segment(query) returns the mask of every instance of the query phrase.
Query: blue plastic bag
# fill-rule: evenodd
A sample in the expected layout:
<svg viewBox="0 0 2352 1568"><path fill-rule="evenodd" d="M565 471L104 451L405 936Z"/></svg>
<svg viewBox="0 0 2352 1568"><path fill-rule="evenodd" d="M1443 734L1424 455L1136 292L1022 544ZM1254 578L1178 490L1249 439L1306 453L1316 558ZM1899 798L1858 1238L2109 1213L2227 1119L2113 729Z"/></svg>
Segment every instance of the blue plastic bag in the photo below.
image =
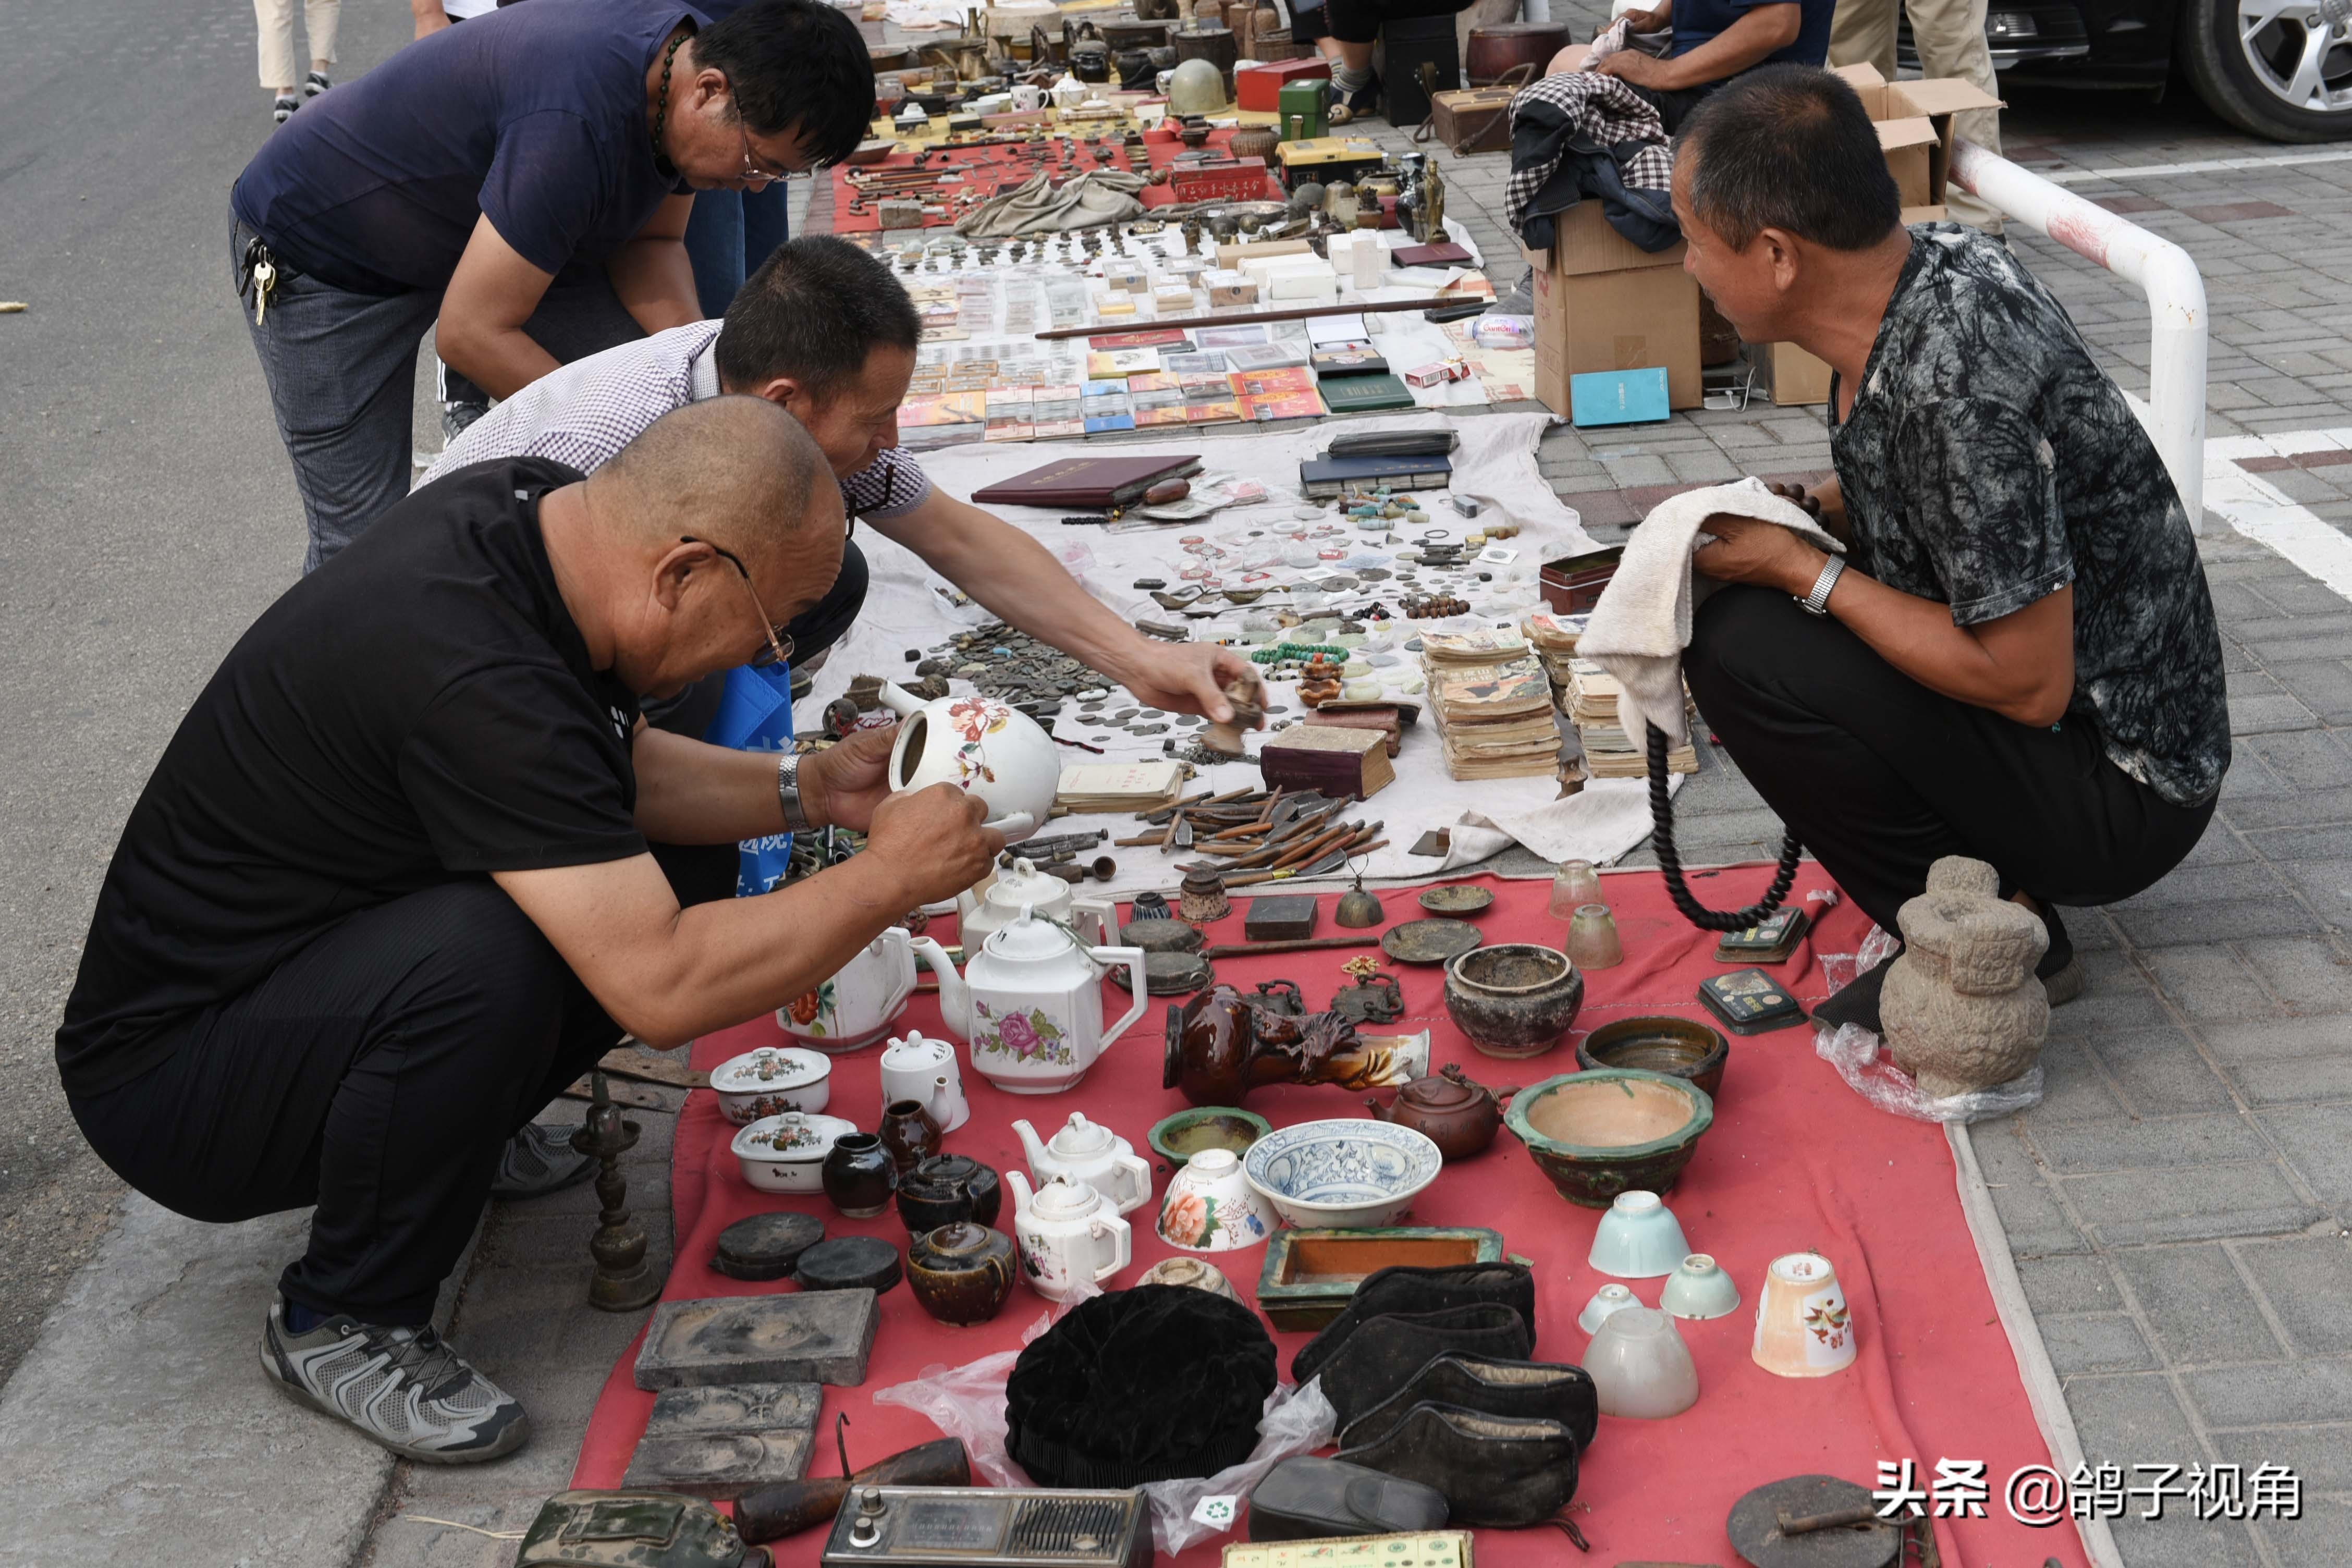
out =
<svg viewBox="0 0 2352 1568"><path fill-rule="evenodd" d="M756 668L746 666L729 669L719 710L702 738L709 743L750 751L782 752L793 746L794 736L788 666ZM792 837L788 832L742 841L740 846L738 896L749 896L772 890L788 873Z"/></svg>

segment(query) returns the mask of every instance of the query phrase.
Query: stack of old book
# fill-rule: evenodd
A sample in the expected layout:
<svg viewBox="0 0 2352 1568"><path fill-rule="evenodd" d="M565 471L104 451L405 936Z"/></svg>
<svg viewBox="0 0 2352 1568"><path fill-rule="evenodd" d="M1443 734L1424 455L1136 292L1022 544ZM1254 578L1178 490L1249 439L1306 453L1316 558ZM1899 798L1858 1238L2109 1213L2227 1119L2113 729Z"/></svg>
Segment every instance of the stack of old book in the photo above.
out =
<svg viewBox="0 0 2352 1568"><path fill-rule="evenodd" d="M1569 665L1573 661L1586 616L1563 616L1546 611L1535 611L1521 617L1520 629L1540 660L1555 698L1566 711L1565 699L1570 680Z"/></svg>
<svg viewBox="0 0 2352 1568"><path fill-rule="evenodd" d="M1592 660L1572 658L1567 661L1568 685L1559 705L1576 727L1589 777L1642 777L1647 775L1646 736L1629 736L1620 719L1618 708L1619 684L1601 666ZM1694 773L1698 770L1695 748L1687 740L1666 753L1668 773Z"/></svg>
<svg viewBox="0 0 2352 1568"><path fill-rule="evenodd" d="M1477 630L1466 633L1423 632L1423 664L1430 703L1450 775L1458 780L1549 775L1557 766L1560 741L1550 690L1541 666L1515 631Z"/></svg>

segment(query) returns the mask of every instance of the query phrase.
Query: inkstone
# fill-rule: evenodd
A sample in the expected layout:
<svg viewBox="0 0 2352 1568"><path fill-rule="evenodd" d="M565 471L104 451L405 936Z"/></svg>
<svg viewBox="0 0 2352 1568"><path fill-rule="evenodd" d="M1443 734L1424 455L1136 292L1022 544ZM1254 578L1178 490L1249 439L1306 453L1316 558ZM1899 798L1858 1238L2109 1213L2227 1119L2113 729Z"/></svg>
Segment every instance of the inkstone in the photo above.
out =
<svg viewBox="0 0 2352 1568"><path fill-rule="evenodd" d="M635 1386L647 1391L751 1383L822 1383L852 1387L864 1380L878 1317L876 1295L868 1289L663 1302L654 1312L635 1367Z"/></svg>
<svg viewBox="0 0 2352 1568"><path fill-rule="evenodd" d="M818 1384L808 1383L758 1383L719 1386L667 1388L658 1393L644 1436L632 1458L623 1486L673 1490L708 1498L732 1497L749 1489L798 1479L806 1473L822 1394Z"/></svg>

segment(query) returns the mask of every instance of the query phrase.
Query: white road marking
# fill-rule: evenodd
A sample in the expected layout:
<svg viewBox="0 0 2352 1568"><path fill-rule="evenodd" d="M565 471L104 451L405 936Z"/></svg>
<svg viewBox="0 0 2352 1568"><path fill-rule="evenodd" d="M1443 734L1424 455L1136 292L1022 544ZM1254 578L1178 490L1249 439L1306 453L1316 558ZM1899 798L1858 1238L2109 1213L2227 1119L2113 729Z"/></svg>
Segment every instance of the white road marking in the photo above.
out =
<svg viewBox="0 0 2352 1568"><path fill-rule="evenodd" d="M2172 163L2052 171L2037 169L2032 171L2053 184L2063 185L2106 181L2126 182L2135 180L2352 161L2352 150L2231 158Z"/></svg>

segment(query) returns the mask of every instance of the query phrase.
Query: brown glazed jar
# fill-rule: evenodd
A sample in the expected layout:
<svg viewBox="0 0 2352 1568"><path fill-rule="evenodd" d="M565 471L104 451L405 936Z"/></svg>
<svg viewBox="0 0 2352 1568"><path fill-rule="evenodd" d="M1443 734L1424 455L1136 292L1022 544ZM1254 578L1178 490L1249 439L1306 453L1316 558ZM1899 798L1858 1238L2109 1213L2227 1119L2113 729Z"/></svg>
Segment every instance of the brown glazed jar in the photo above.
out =
<svg viewBox="0 0 2352 1568"><path fill-rule="evenodd" d="M956 1326L985 1322L997 1315L1010 1296L1018 1268L1013 1242L1005 1235L987 1226L962 1220L912 1237L906 1258L906 1279L918 1301L935 1320Z"/></svg>
<svg viewBox="0 0 2352 1568"><path fill-rule="evenodd" d="M898 1169L893 1158L875 1133L856 1132L838 1137L822 1163L821 1176L824 1192L836 1209L846 1217L871 1218L889 1207L897 1184Z"/></svg>
<svg viewBox="0 0 2352 1568"><path fill-rule="evenodd" d="M920 1101L909 1099L893 1101L885 1110L877 1133L895 1162L898 1173L904 1176L921 1162L941 1152L944 1134Z"/></svg>

